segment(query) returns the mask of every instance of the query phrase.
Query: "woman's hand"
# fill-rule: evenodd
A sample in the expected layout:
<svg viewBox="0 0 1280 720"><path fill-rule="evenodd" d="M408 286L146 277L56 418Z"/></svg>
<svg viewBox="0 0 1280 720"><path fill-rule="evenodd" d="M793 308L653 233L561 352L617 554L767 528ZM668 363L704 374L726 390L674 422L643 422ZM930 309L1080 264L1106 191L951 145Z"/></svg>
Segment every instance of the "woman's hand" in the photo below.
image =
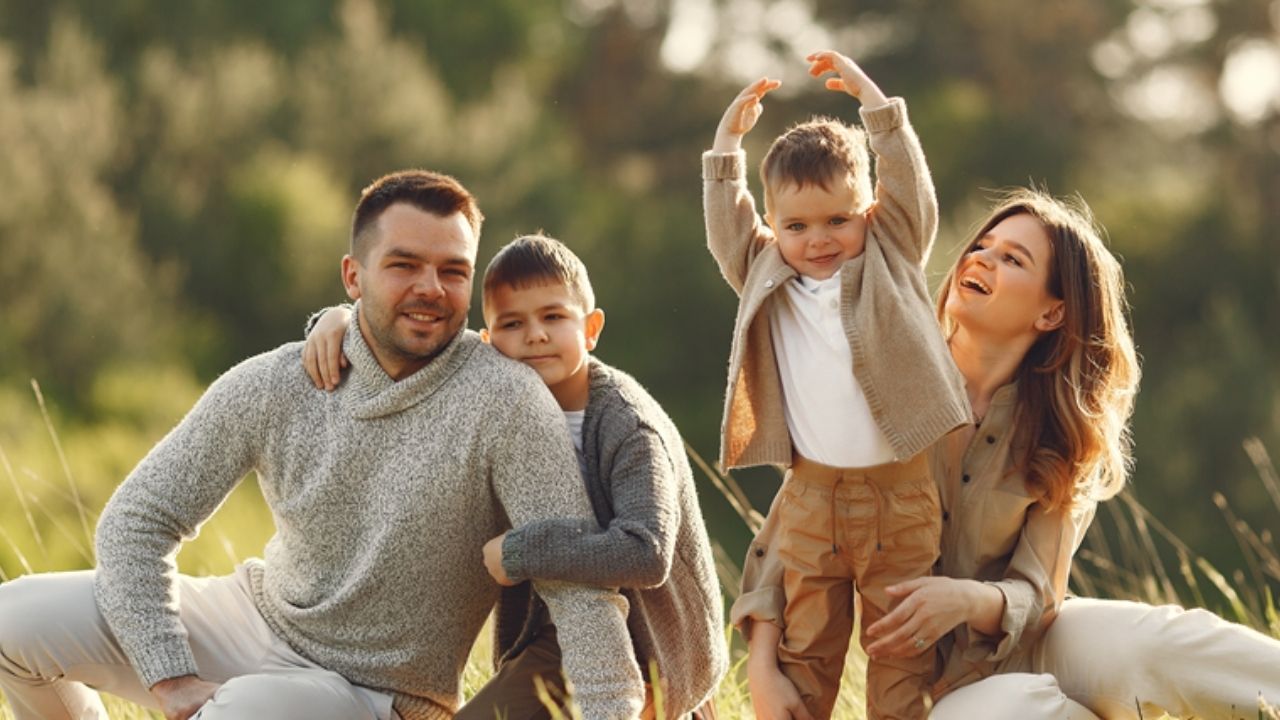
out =
<svg viewBox="0 0 1280 720"><path fill-rule="evenodd" d="M980 631L989 634L998 633L1003 612L1003 594L997 589L979 581L941 577L924 577L886 587L888 595L901 599L896 608L866 629L867 635L875 640L865 648L869 656L876 659L899 657L914 657L924 652L951 630L965 622Z"/></svg>
<svg viewBox="0 0 1280 720"><path fill-rule="evenodd" d="M302 353L304 368L318 389L333 390L341 380L341 369L348 366L347 358L342 354L342 344L345 333L352 320L352 312L343 306L327 309L317 321L306 339Z"/></svg>

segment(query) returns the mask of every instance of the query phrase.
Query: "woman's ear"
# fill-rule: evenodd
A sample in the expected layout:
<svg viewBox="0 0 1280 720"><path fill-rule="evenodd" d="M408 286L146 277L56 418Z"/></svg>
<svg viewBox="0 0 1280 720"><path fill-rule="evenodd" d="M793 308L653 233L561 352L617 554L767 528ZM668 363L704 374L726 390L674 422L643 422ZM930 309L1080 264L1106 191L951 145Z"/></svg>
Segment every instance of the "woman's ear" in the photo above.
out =
<svg viewBox="0 0 1280 720"><path fill-rule="evenodd" d="M1039 316L1035 322L1035 328L1041 332L1049 332L1061 327L1065 319L1065 303L1060 300L1055 300L1048 309Z"/></svg>

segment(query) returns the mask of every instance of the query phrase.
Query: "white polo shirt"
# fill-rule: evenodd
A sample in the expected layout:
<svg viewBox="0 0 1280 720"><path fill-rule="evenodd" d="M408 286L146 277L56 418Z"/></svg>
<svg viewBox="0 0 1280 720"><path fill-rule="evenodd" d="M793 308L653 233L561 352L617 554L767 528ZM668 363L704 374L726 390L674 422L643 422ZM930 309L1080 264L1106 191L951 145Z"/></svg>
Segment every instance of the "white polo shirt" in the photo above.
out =
<svg viewBox="0 0 1280 720"><path fill-rule="evenodd" d="M840 277L839 273L826 280L817 280L801 275L787 282L776 292L769 327L782 382L787 425L796 450L806 458L834 467L866 467L894 461L894 453L887 439L876 423L853 369L852 355L840 313Z"/></svg>

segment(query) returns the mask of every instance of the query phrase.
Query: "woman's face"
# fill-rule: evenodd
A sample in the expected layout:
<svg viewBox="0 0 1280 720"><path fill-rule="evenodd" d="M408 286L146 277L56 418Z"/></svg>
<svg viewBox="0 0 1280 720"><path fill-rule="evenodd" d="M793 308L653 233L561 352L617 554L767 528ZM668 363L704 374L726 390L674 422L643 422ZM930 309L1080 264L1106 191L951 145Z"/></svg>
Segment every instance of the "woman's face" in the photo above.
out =
<svg viewBox="0 0 1280 720"><path fill-rule="evenodd" d="M1061 325L1062 302L1048 292L1048 278L1052 268L1053 252L1051 240L1038 219L1028 213L1020 213L1003 219L972 245L958 263L945 303L945 313L966 331L1003 338L1021 337L1028 333L1038 335Z"/></svg>

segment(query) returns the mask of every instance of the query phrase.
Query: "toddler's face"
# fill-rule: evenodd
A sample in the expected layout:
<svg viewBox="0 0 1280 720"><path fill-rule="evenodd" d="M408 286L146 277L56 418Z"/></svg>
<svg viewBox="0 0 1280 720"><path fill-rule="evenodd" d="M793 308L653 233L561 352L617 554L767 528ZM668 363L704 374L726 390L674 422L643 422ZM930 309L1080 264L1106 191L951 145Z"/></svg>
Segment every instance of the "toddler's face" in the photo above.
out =
<svg viewBox="0 0 1280 720"><path fill-rule="evenodd" d="M599 310L587 312L564 284L552 282L523 288L502 285L493 289L486 301L487 339L503 354L526 364L536 370L546 384L554 390L561 384L586 377L588 352L596 347L603 315Z"/></svg>
<svg viewBox="0 0 1280 720"><path fill-rule="evenodd" d="M854 190L841 182L827 190L813 183L799 188L791 183L772 189L769 221L779 242L779 248L786 263L803 275L820 280L832 277L845 261L862 253L865 243L865 218L858 209Z"/></svg>

